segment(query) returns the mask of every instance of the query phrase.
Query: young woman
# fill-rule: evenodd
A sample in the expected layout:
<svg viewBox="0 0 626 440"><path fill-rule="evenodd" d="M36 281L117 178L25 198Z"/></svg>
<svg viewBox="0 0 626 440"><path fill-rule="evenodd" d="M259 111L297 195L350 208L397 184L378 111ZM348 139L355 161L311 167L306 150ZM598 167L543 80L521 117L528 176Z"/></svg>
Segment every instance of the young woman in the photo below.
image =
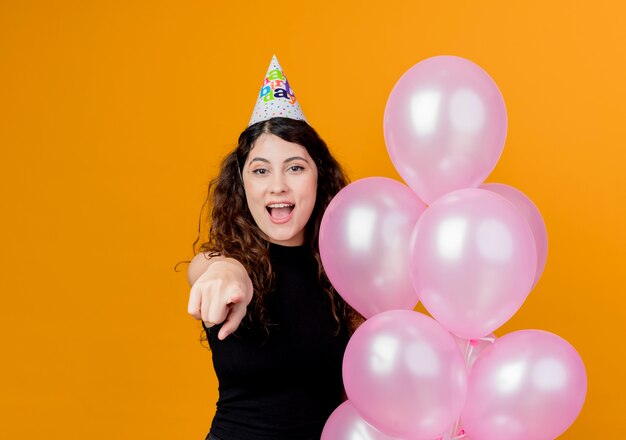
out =
<svg viewBox="0 0 626 440"><path fill-rule="evenodd" d="M188 277L192 286L188 312L197 319L202 319L212 352L214 366L219 382L219 398L216 412L207 440L319 440L325 421L344 398L341 371L343 354L349 337L362 318L335 293L324 272L319 255L318 236L322 216L331 199L348 182L343 171L315 130L303 120L280 117L272 117L250 125L240 136L237 148L224 159L218 177L210 184L208 202L213 199L212 222L208 241L203 244L189 266Z"/></svg>

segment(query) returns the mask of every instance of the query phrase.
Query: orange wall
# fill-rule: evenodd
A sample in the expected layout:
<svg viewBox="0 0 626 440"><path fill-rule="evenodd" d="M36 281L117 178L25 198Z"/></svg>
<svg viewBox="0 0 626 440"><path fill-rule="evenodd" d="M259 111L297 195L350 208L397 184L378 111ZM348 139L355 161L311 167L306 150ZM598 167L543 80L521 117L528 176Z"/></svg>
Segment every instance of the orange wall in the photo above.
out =
<svg viewBox="0 0 626 440"><path fill-rule="evenodd" d="M4 1L0 5L0 177L2 181L2 340L0 438L96 439L202 439L214 412L216 385L209 353L199 345L200 325L186 314L188 291L184 272L173 272L174 264L190 257L205 187L220 159L247 123L265 70L273 53L277 53L306 114L355 179L375 175L398 178L385 149L381 122L386 99L397 79L416 62L431 56L451 53L480 64L498 83L506 102L510 128L503 156L488 181L508 183L524 191L540 208L549 229L549 254L544 276L519 312L498 334L526 328L548 329L576 346L588 368L589 390L583 413L562 439L610 438L620 429L626 391L624 375L625 233L624 189L626 73L624 53L626 22L618 1L384 1L358 6L339 0L289 3L205 1Z"/></svg>

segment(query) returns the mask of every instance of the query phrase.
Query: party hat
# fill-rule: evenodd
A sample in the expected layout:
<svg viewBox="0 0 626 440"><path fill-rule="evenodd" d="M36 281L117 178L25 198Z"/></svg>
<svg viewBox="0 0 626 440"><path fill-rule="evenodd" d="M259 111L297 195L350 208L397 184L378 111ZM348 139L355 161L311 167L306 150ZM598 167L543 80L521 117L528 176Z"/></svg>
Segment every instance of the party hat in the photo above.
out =
<svg viewBox="0 0 626 440"><path fill-rule="evenodd" d="M291 87L275 55L274 54L271 61L260 91L249 125L275 117L283 117L306 121L299 104Z"/></svg>

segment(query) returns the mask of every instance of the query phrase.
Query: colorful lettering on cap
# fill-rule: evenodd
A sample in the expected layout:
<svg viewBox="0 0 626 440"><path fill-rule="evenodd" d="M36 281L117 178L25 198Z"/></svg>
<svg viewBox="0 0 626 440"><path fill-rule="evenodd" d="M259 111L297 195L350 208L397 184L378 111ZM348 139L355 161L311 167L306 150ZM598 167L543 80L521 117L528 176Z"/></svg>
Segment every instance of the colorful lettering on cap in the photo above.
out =
<svg viewBox="0 0 626 440"><path fill-rule="evenodd" d="M276 117L284 117L293 119L306 121L295 95L275 55L272 58L255 105L249 125Z"/></svg>

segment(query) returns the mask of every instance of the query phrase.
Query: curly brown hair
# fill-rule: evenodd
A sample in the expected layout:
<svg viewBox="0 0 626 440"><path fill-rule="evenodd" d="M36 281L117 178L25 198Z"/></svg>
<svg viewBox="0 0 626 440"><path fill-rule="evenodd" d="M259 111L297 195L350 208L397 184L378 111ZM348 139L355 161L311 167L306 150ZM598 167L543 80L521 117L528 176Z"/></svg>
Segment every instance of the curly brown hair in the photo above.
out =
<svg viewBox="0 0 626 440"><path fill-rule="evenodd" d="M350 335L365 319L344 301L333 288L322 266L318 243L319 230L324 212L331 200L349 181L341 166L331 154L326 144L312 127L304 121L277 117L251 125L240 134L237 147L222 160L219 175L209 183L207 197L203 206L212 206L210 225L208 240L200 245L199 252L207 253L210 257L220 255L236 259L245 267L253 284L254 294L246 318L250 324L259 323L268 333L268 319L266 314L265 299L275 286L275 277L269 258L269 242L264 239L264 234L256 224L248 208L241 175L246 160L257 139L263 134L273 134L286 141L298 144L304 147L316 164L318 173L316 203L305 228L305 245L309 245L318 265L318 277L323 290L330 298L338 333L343 325L347 325ZM200 218L198 230L198 238L193 245L195 254L196 244L200 241L202 222Z"/></svg>

